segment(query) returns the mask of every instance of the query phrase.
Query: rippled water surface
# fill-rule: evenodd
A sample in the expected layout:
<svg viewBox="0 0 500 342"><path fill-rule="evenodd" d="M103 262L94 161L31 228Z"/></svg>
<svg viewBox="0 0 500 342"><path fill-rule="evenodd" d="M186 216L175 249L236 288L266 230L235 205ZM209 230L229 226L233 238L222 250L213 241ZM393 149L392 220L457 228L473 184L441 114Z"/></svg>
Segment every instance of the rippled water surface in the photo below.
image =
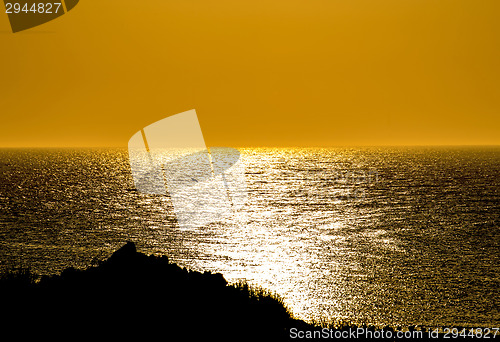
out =
<svg viewBox="0 0 500 342"><path fill-rule="evenodd" d="M126 150L0 149L0 270L28 266L37 273L56 273L69 266L84 267L106 257L127 240L134 240L141 251L168 255L173 262L194 269L221 272L230 282L242 279L279 293L296 316L305 319L320 319L388 325L458 325L500 326L500 271L500 148L485 148L245 149L240 149L248 191L247 206L221 222L216 222L199 229L179 229L168 196L144 195L134 191Z"/></svg>

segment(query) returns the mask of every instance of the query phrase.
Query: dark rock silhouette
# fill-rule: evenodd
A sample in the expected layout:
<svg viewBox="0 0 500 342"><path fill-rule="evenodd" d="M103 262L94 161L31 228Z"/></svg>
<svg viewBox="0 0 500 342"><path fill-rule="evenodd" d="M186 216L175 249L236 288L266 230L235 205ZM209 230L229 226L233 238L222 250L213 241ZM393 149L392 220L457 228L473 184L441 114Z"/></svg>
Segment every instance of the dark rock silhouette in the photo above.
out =
<svg viewBox="0 0 500 342"><path fill-rule="evenodd" d="M293 319L278 298L262 291L254 291L246 285L230 286L221 274L203 273L187 270L169 262L166 256L150 256L137 252L134 243L128 242L98 266L82 270L68 268L59 275L44 276L37 283L29 272L7 275L0 282L0 296L3 305L2 312L7 315L2 321L2 325L35 331L41 334L73 334L91 337L95 334L114 338L135 336L139 338L153 337L168 340L204 340L208 339L237 341L246 340L283 340L287 338L289 327L306 323ZM175 334L185 338L172 339Z"/></svg>
<svg viewBox="0 0 500 342"><path fill-rule="evenodd" d="M170 341L266 341L336 339L353 339L351 334L359 328L372 332L378 331L374 326L346 326L335 328L330 324L311 324L293 318L278 297L263 290L252 288L245 284L229 285L221 274L203 273L188 270L170 262L166 256L148 256L137 251L134 243L128 242L99 265L83 270L68 268L59 275L43 276L38 282L35 276L26 270L5 274L0 279L0 327L5 336L9 330L17 337L41 339L45 337L68 340L81 339L103 340L134 339L142 341L152 339ZM408 338L395 338L397 329L386 327L383 331L391 333L391 337L379 338L355 337L356 341L366 340L377 341L384 340L397 341L408 340ZM445 339L442 333L432 339ZM418 340L424 339L429 335L423 335Z"/></svg>

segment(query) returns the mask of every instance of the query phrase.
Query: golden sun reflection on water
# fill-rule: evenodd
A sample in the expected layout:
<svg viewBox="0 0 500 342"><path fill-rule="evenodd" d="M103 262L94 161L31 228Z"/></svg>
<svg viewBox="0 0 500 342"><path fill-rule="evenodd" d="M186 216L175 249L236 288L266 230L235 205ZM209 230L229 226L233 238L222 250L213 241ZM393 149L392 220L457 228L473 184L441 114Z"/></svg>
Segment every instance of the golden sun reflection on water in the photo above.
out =
<svg viewBox="0 0 500 342"><path fill-rule="evenodd" d="M420 265L434 265L441 268L439 251L414 241L427 239L429 232L427 224L422 218L423 211L415 211L412 203L419 200L422 195L400 190L398 182L412 190L415 174L414 164L398 155L382 157L368 153L361 158L359 151L303 150L274 150L258 149L247 151L241 155L246 167L249 195L247 205L240 211L224 221L191 233L197 244L199 258L186 262L192 267L220 272L232 283L242 279L275 292L284 298L285 302L296 316L303 319L380 325L437 324L445 315L443 304L436 305L438 287L431 286ZM474 318L460 310L454 319L458 322L466 322ZM435 275L431 281L445 287L449 279ZM373 170L384 173L385 179L378 175L378 181L367 180ZM409 170L402 168L394 181L393 168L401 168L401 163L410 165ZM446 295L455 296L461 291L455 287ZM418 175L417 182L426 181L425 176ZM426 315L421 308L428 308L435 305ZM338 170L347 170L347 174L341 175ZM442 220L440 226L450 224ZM404 235L410 230L410 238Z"/></svg>
<svg viewBox="0 0 500 342"><path fill-rule="evenodd" d="M499 216L498 197L500 166L498 149L337 148L333 149L240 149L248 195L245 206L223 219L197 228L179 227L172 204L167 196L140 194L134 188L125 151L108 150L0 150L3 170L0 195L3 199L0 267L19 264L19 260L43 274L56 273L67 267L87 267L93 258L103 259L128 240L136 242L138 249L148 254L163 254L179 265L202 271L221 272L230 283L243 280L279 294L297 318L379 325L461 325L494 326L500 324L500 317L494 305L499 299L500 232L496 223Z"/></svg>

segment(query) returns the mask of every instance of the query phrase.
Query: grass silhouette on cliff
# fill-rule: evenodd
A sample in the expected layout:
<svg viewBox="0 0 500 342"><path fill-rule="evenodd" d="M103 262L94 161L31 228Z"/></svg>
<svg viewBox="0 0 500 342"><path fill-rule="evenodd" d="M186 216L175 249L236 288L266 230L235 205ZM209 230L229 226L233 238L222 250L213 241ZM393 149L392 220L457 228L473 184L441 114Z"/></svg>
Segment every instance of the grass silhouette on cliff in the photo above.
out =
<svg viewBox="0 0 500 342"><path fill-rule="evenodd" d="M212 336L216 340L247 340L267 336L266 340L285 340L290 327L303 323L294 319L279 297L267 291L250 287L245 283L229 285L221 274L203 273L188 270L170 262L166 256L150 256L137 252L134 244L129 242L98 265L84 270L68 268L59 275L45 276L38 279L28 271L6 273L0 280L0 296L3 314L7 313L9 317L1 322L11 326L18 324L22 327L35 327L41 331L70 332L74 326L83 334L86 329L100 327L102 333L112 336L127 336L136 335L141 337L183 332L191 338Z"/></svg>
<svg viewBox="0 0 500 342"><path fill-rule="evenodd" d="M308 331L322 337L323 329L347 332L358 329L353 325L345 324L340 327L324 321L308 323L294 318L280 297L264 289L250 286L246 283L228 284L221 274L204 273L188 270L170 262L166 256L147 255L137 252L134 243L128 242L106 260L84 270L68 268L59 275L38 277L27 270L6 273L0 276L0 328L4 331L11 330L16 332L16 336L47 337L59 336L71 340L76 338L109 339L135 338L142 341L148 339L172 341L272 341L294 340L292 331ZM372 326L364 327L373 332L377 330ZM391 328L386 326L385 331L396 332ZM314 338L300 338L300 340L314 340ZM368 340L379 341L380 337ZM412 332L416 327L408 327ZM443 333L438 338L443 340Z"/></svg>

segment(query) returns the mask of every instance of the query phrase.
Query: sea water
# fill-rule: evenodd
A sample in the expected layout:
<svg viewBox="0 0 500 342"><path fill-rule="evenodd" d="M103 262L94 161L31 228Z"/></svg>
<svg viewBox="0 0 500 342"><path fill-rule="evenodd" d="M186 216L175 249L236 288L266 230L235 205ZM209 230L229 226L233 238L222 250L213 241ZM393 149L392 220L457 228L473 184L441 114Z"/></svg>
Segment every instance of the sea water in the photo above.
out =
<svg viewBox="0 0 500 342"><path fill-rule="evenodd" d="M169 195L145 195L136 191L131 177L127 151L120 149L0 149L0 271L26 267L39 274L55 274L70 266L84 268L106 258L127 241L134 241L140 251L149 254L166 254L171 261L194 270L220 272L230 283L242 280L278 293L296 317L308 320L383 325L439 325L500 326L500 147L441 147L371 148L239 149L248 193L246 206L220 221L195 229L179 229Z"/></svg>

